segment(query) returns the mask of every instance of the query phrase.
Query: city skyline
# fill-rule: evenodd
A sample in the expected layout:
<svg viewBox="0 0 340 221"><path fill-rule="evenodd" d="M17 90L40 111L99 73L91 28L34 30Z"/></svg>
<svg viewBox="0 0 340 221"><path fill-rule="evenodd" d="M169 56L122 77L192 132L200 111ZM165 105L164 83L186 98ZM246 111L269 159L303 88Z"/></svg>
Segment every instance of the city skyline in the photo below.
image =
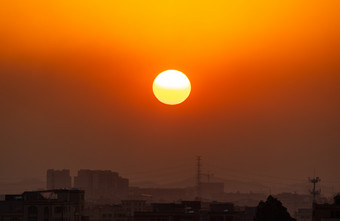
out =
<svg viewBox="0 0 340 221"><path fill-rule="evenodd" d="M35 178L13 182L4 183L0 189L0 195L11 193L12 194L20 192L32 190L53 189L60 189L79 188L86 191L90 199L92 195L97 192L104 196L121 196L127 193L127 188L165 189L181 189L192 188L196 195L199 187L198 182L202 183L202 188L207 190L203 191L209 193L218 192L221 188L224 193L233 194L271 194L281 194L288 193L306 195L312 196L313 186L312 178L314 180L320 179L316 183L316 194L317 198L331 198L338 193L337 189L328 183L319 182L323 180L315 176L300 180L292 180L288 178L283 178L289 180L289 184L279 182L280 177L272 177L270 182L262 183L251 178L238 179L234 177L230 178L222 178L211 171L202 170L202 164L200 164L200 174L198 174L198 169L196 164L196 171L190 176L174 180L172 175L174 171L172 170L166 172L162 169L158 170L162 173L163 182L158 182L155 180L146 180L145 178L141 180L136 180L128 176L121 175L118 171L94 169L81 169L72 172L68 169L48 169L42 179L35 179ZM101 185L103 190L90 190L92 185L99 187ZM85 184L89 179L100 183L96 184ZM166 168L170 170L175 168ZM152 173L156 171L148 171ZM118 191L117 186L120 186ZM158 175L153 176L158 177Z"/></svg>

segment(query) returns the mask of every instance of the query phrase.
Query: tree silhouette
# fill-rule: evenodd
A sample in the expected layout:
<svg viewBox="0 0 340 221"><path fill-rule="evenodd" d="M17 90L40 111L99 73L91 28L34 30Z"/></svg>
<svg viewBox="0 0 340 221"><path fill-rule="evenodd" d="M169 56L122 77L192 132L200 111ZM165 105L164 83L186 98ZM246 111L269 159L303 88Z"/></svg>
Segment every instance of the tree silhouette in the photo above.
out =
<svg viewBox="0 0 340 221"><path fill-rule="evenodd" d="M254 221L296 221L295 219L291 217L287 210L282 204L279 200L269 195L266 201L266 202L261 201L257 207L256 217L255 215Z"/></svg>

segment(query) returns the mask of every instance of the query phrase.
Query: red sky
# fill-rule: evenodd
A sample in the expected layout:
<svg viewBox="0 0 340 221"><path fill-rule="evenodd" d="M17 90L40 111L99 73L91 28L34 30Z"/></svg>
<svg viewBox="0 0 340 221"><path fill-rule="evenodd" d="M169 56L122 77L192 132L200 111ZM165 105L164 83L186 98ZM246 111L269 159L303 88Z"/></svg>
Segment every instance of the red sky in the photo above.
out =
<svg viewBox="0 0 340 221"><path fill-rule="evenodd" d="M0 180L5 181L28 177L44 177L47 168L70 168L74 173L80 168L101 169L112 169L136 181L142 179L168 181L175 178L193 176L195 156L202 155L206 165L212 163L226 169L215 173L221 177L230 178L230 168L241 172L237 175L244 180L268 182L269 177L276 177L275 182L286 182L294 180L304 180L313 174L314 168L324 183L339 189L340 149L340 87L340 31L339 1L287 1L279 3L270 1L243 2L209 1L114 1L110 2L76 1L36 1L3 3L0 12L0 145L1 149ZM187 101L177 106L167 106L157 101L152 93L152 82L157 75L167 69L176 69L185 73L191 81L192 91ZM147 172L157 168L165 168L184 164L183 172L166 178Z"/></svg>

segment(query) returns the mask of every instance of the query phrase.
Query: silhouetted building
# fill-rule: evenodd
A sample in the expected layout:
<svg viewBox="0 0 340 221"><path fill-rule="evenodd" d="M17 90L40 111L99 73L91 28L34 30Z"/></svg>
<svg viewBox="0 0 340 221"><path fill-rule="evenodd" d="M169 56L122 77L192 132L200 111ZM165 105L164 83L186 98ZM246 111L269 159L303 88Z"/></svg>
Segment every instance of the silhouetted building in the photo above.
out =
<svg viewBox="0 0 340 221"><path fill-rule="evenodd" d="M86 209L81 215L85 216L87 221L129 221L131 220L131 216L129 215L127 210L121 205L96 205L96 206L89 208Z"/></svg>
<svg viewBox="0 0 340 221"><path fill-rule="evenodd" d="M101 203L106 203L117 202L127 197L129 189L129 180L124 178L120 177L118 173L108 170L102 171L104 170L79 170L78 175L74 179L74 187L85 190L86 194L86 201L93 201Z"/></svg>
<svg viewBox="0 0 340 221"><path fill-rule="evenodd" d="M234 204L232 203L226 203L214 202L210 204L210 211L213 212L223 212L234 211Z"/></svg>
<svg viewBox="0 0 340 221"><path fill-rule="evenodd" d="M231 203L220 203L212 202L208 210L202 208L202 202L198 201L183 201L179 203L156 203L152 204L152 212L136 212L134 218L135 221L146 221L155 220L170 221L175 220L182 221L180 220L191 221L200 221L204 220L209 221L243 221L244 212L234 211L234 205ZM250 221L249 219L245 221Z"/></svg>
<svg viewBox="0 0 340 221"><path fill-rule="evenodd" d="M145 200L123 200L121 204L107 204L103 205L99 204L95 204L94 206L90 206L86 208L82 214L86 217L88 221L129 221L133 220L134 213L137 212L147 211L151 211L151 207L148 203L147 205Z"/></svg>
<svg viewBox="0 0 340 221"><path fill-rule="evenodd" d="M312 219L312 209L310 208L300 208L296 213L295 217L297 221L311 221Z"/></svg>
<svg viewBox="0 0 340 221"><path fill-rule="evenodd" d="M191 201L184 201L186 202L176 203L153 203L152 206L152 211L146 212L135 212L134 216L134 220L136 221L165 220L163 221L178 220L199 221L200 219L200 215L199 210L201 206L199 201L195 202L196 201L189 202Z"/></svg>
<svg viewBox="0 0 340 221"><path fill-rule="evenodd" d="M183 220L188 221L252 221L255 215L256 209L255 207L234 207L233 203L217 202L185 201L173 203L155 203L149 204L144 200L123 200L121 204L107 205L95 205L86 209L82 214L89 221L153 221L179 221Z"/></svg>
<svg viewBox="0 0 340 221"><path fill-rule="evenodd" d="M24 212L23 196L21 195L7 195L6 194L5 199L0 201L0 220L3 221L23 221L24 219Z"/></svg>
<svg viewBox="0 0 340 221"><path fill-rule="evenodd" d="M6 195L4 200L0 202L0 220L3 221L81 221L82 219L81 213L84 207L84 191L60 189L58 190L35 191L29 192L25 192L19 195Z"/></svg>
<svg viewBox="0 0 340 221"><path fill-rule="evenodd" d="M122 200L122 206L129 216L133 216L135 212L140 212L151 211L151 209L148 204L147 205L145 200Z"/></svg>
<svg viewBox="0 0 340 221"><path fill-rule="evenodd" d="M208 215L206 220L213 221L241 221L242 219L242 214L241 212L231 211L229 212L208 212Z"/></svg>
<svg viewBox="0 0 340 221"><path fill-rule="evenodd" d="M57 170L49 169L48 171L47 169L46 185L47 189L60 189L65 188L70 189L72 186L71 182L72 180L70 174L70 170L65 170L67 169L61 170Z"/></svg>
<svg viewBox="0 0 340 221"><path fill-rule="evenodd" d="M240 210L242 213L241 218L240 216L240 221L253 221L255 216L256 216L256 213L257 207L246 207L248 206L244 207Z"/></svg>
<svg viewBox="0 0 340 221"><path fill-rule="evenodd" d="M340 221L340 194L339 194L334 197L334 203L332 204L320 204L314 203L313 206L313 214L312 221Z"/></svg>

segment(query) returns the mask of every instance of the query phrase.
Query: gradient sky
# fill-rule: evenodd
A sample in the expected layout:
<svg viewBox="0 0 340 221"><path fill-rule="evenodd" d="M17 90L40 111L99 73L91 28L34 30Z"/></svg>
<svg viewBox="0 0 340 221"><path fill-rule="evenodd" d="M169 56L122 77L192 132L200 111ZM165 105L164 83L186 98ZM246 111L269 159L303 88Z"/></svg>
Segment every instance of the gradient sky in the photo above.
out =
<svg viewBox="0 0 340 221"><path fill-rule="evenodd" d="M47 168L70 168L73 174L80 168L115 170L134 181L149 180L169 182L174 178L193 176L195 156L202 155L206 166L209 162L224 170L217 172L212 165L210 170L221 177L230 178L233 171L239 179L270 183L269 177L276 177L275 182L286 183L301 180L313 175L314 168L324 183L335 187L335 191L340 191L340 86L340 0L312 1L186 1L176 0L112 1L5 1L0 4L0 180L5 181L31 177L44 177ZM152 82L159 73L168 69L176 69L185 73L191 81L192 91L188 99L178 106L168 106L157 101L152 92ZM168 177L150 173L156 168L166 168L183 164L183 170Z"/></svg>

